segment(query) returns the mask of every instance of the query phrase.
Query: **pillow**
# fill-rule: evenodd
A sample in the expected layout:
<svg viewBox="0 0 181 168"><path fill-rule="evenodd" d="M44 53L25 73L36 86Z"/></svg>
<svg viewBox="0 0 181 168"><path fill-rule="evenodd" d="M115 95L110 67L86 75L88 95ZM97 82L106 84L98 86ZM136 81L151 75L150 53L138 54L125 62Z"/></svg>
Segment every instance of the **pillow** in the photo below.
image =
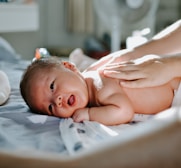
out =
<svg viewBox="0 0 181 168"><path fill-rule="evenodd" d="M7 75L2 71L0 69L0 105L4 104L8 99L10 94L11 89L10 86L9 80Z"/></svg>
<svg viewBox="0 0 181 168"><path fill-rule="evenodd" d="M0 38L0 61L12 62L13 63L18 61L19 60L19 56L17 55L15 51L12 47L6 40L1 37Z"/></svg>

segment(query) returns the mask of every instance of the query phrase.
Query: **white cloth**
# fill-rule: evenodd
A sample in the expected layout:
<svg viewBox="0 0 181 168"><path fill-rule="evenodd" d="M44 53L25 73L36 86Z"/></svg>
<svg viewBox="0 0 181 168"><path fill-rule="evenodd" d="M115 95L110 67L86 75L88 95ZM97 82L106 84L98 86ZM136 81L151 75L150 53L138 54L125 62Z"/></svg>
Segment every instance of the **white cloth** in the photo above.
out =
<svg viewBox="0 0 181 168"><path fill-rule="evenodd" d="M181 106L181 82L178 88L175 92L175 95L172 103L172 107L177 106Z"/></svg>

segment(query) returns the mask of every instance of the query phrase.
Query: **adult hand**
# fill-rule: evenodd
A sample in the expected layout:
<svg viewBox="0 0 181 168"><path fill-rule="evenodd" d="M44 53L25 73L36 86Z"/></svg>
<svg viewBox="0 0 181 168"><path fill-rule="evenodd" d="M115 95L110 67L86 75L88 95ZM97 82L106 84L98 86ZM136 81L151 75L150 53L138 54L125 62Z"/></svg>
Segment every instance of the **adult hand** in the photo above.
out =
<svg viewBox="0 0 181 168"><path fill-rule="evenodd" d="M113 78L117 78L120 79L120 84L124 87L134 88L151 87L161 85L166 83L172 79L174 77L172 73L172 68L170 64L172 65L170 61L167 57L161 57L154 55L148 55L141 58L134 60L133 60L126 62L110 64L106 65L104 68L103 72L105 76Z"/></svg>
<svg viewBox="0 0 181 168"><path fill-rule="evenodd" d="M85 70L84 72L89 71L96 70L104 67L105 65L110 64L116 62L118 62L127 61L136 57L133 57L137 55L136 51L135 50L133 54L133 51L130 49L122 49L124 50L120 50L115 52L103 57L99 60L94 63Z"/></svg>

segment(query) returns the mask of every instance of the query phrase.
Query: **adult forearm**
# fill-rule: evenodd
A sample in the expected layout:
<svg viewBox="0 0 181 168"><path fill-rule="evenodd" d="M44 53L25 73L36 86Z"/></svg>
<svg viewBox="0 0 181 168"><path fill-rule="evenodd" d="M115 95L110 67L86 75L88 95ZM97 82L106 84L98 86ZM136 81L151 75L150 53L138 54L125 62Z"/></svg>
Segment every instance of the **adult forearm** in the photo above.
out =
<svg viewBox="0 0 181 168"><path fill-rule="evenodd" d="M179 20L162 31L153 37L153 39L148 42L147 43L137 47L133 50L134 54L134 57L137 58L145 55L152 54L156 54L161 56L167 54L172 54L181 53L181 20Z"/></svg>
<svg viewBox="0 0 181 168"><path fill-rule="evenodd" d="M172 77L173 78L180 77L181 79L181 54L176 54L178 55L174 55L170 56L172 55L167 56L164 58L163 58L165 61L167 65L168 67L169 65L169 72L167 73L170 73Z"/></svg>
<svg viewBox="0 0 181 168"><path fill-rule="evenodd" d="M181 20L179 20L162 31L156 35L149 41L146 43L136 47L130 50L126 49L127 50L121 50L110 54L97 62L87 69L88 70L96 69L108 63L119 63L119 62L131 60L139 58L146 55L153 54L161 56L164 56L170 54L175 55L173 54L181 53Z"/></svg>

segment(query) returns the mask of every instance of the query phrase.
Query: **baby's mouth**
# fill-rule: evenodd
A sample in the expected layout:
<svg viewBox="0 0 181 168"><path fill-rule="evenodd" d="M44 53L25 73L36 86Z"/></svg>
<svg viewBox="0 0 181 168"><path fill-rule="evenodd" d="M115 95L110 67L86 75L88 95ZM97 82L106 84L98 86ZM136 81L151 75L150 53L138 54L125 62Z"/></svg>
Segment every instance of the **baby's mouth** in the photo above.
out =
<svg viewBox="0 0 181 168"><path fill-rule="evenodd" d="M72 106L74 104L75 100L75 96L73 95L71 95L68 100L68 102L67 100L68 105Z"/></svg>

